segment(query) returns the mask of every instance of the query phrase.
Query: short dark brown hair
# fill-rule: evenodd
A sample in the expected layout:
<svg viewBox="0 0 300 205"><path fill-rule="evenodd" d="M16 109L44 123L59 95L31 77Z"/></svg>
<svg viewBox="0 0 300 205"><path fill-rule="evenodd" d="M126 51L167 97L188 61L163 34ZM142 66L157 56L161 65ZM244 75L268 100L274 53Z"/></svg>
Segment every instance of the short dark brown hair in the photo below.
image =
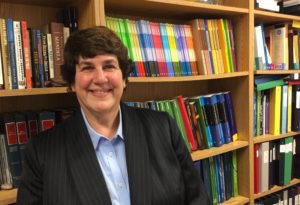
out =
<svg viewBox="0 0 300 205"><path fill-rule="evenodd" d="M61 72L63 78L67 83L70 88L74 83L75 80L76 66L77 63L78 65L79 57L87 58L91 58L103 54L112 54L116 55L124 79L127 81L129 73L132 71L133 66L132 62L128 57L128 50L124 45L121 40L113 31L106 27L102 26L97 26L77 31L71 34L66 43L64 50L64 63L61 67Z"/></svg>

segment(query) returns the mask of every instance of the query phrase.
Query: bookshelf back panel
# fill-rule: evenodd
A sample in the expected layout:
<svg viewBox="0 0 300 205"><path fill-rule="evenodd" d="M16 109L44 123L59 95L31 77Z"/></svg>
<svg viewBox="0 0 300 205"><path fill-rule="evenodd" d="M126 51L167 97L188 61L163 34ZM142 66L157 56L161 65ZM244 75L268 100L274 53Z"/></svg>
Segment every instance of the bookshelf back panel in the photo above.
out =
<svg viewBox="0 0 300 205"><path fill-rule="evenodd" d="M77 106L77 101L75 96L71 93L67 94L63 94L47 95L23 96L15 97L7 97L1 98L0 104L0 108L1 108L0 112L12 112L16 111L37 110L47 109L60 108L66 108L70 107Z"/></svg>
<svg viewBox="0 0 300 205"><path fill-rule="evenodd" d="M126 101L136 101L159 100L170 99L180 95L185 97L190 96L195 96L203 94L207 94L207 90L208 82L206 81L195 81L191 82L188 81L184 82L179 82L157 83L130 83L127 85L127 89L124 93L123 100Z"/></svg>
<svg viewBox="0 0 300 205"><path fill-rule="evenodd" d="M237 156L238 174L238 185L239 195L249 197L250 189L250 185L252 182L252 177L250 176L249 169L249 148L244 148L246 149L241 149L237 150Z"/></svg>
<svg viewBox="0 0 300 205"><path fill-rule="evenodd" d="M13 18L13 20L26 20L27 22L28 27L36 27L41 26L48 23L52 21L56 21L56 14L59 9L59 8L48 7L40 6L27 5L19 4L4 3L0 2L0 18Z"/></svg>
<svg viewBox="0 0 300 205"><path fill-rule="evenodd" d="M142 16L143 18L152 17L157 18L176 19L185 20L187 21L196 18L203 18L205 17L210 18L214 18L222 16L235 16L239 15L243 13L247 13L248 10L246 10L235 8L220 6L205 4L190 1L174 0L171 1L157 0L142 1L134 0L126 1L128 0L105 0L105 14L109 16L110 15L122 15L129 16L127 15L138 16Z"/></svg>

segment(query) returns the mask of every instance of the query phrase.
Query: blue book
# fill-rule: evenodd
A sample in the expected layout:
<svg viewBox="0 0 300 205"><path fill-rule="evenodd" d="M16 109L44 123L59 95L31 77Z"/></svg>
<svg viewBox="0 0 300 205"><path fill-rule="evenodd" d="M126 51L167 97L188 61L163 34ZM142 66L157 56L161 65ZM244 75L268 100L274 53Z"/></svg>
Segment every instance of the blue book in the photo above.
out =
<svg viewBox="0 0 300 205"><path fill-rule="evenodd" d="M225 192L226 200L230 199L232 196L232 152L228 152L221 155L223 159L224 172L225 184Z"/></svg>
<svg viewBox="0 0 300 205"><path fill-rule="evenodd" d="M288 111L287 113L288 107L288 85L283 85L282 87L281 104L281 134L287 133L287 121L288 117L287 115Z"/></svg>
<svg viewBox="0 0 300 205"><path fill-rule="evenodd" d="M184 61L186 65L187 75L190 76L192 75L192 70L191 68L189 56L188 49L186 41L186 37L184 29L184 25L178 25L179 32L180 36L181 45L182 45Z"/></svg>
<svg viewBox="0 0 300 205"><path fill-rule="evenodd" d="M14 33L13 24L13 20L9 18L7 19L6 20L7 34L8 52L10 68L11 73L11 77L12 89L18 89L18 85L17 70L16 63L15 50Z"/></svg>
<svg viewBox="0 0 300 205"><path fill-rule="evenodd" d="M237 130L235 116L234 108L232 100L231 94L228 90L228 92L224 92L225 102L227 113L228 116L227 116L229 123L230 130L233 142L234 140L235 142L238 138L238 135Z"/></svg>
<svg viewBox="0 0 300 205"><path fill-rule="evenodd" d="M225 142L225 143L229 143L232 142L232 138L230 130L229 123L227 116L228 116L225 103L225 98L223 93L216 93L215 95L217 99L217 105L219 117L219 119L222 129Z"/></svg>
<svg viewBox="0 0 300 205"><path fill-rule="evenodd" d="M165 23L159 23L161 36L163 47L164 52L165 56L166 63L168 72L168 76L174 76L174 70L173 66L172 61L170 50L168 39Z"/></svg>
<svg viewBox="0 0 300 205"><path fill-rule="evenodd" d="M212 74L215 74L214 63L213 64L212 50L211 46L210 41L209 33L207 25L207 21L208 20L204 19L204 26L205 30L206 38L208 49L209 55L209 59L212 71Z"/></svg>
<svg viewBox="0 0 300 205"><path fill-rule="evenodd" d="M212 205L213 203L212 190L211 183L215 183L211 181L210 170L210 166L209 159L207 158L202 160L202 166L203 182L205 187L209 198L211 202Z"/></svg>
<svg viewBox="0 0 300 205"><path fill-rule="evenodd" d="M207 118L211 132L214 146L216 146L218 147L224 144L225 142L221 125L219 119L218 115L217 100L215 95L205 95L203 97L205 105L205 109Z"/></svg>
<svg viewBox="0 0 300 205"><path fill-rule="evenodd" d="M45 75L44 66L42 50L42 34L40 30L38 29L36 29L37 44L38 54L38 63L39 73L40 77L41 87L45 87Z"/></svg>
<svg viewBox="0 0 300 205"><path fill-rule="evenodd" d="M207 148L214 147L213 139L209 123L206 113L205 103L204 101L204 97L202 96L200 96L199 99L200 110L199 108L198 110L201 115L200 117L202 117L204 122L202 123L204 123L207 143Z"/></svg>
<svg viewBox="0 0 300 205"><path fill-rule="evenodd" d="M187 72L186 64L184 58L183 47L181 42L180 37L179 25L175 25L174 23L173 27L175 40L178 54L179 61L181 69L181 74L182 76L186 76L188 75Z"/></svg>
<svg viewBox="0 0 300 205"><path fill-rule="evenodd" d="M141 26L139 21L136 21L135 23L138 36L142 58L142 59L144 63L145 72L147 77L151 76L150 65L149 66L149 61L146 50L146 46L144 40L144 36L142 35L144 35L141 30Z"/></svg>
<svg viewBox="0 0 300 205"><path fill-rule="evenodd" d="M216 182L217 195L218 199L218 203L222 203L223 202L221 194L221 187L220 182L221 184L220 179L221 181L220 177L219 168L220 170L218 159L217 160L218 156L211 157L213 158L213 163L215 172Z"/></svg>
<svg viewBox="0 0 300 205"><path fill-rule="evenodd" d="M224 202L226 200L225 187L225 183L224 168L224 164L223 160L222 155L218 155L217 154L216 159L218 165L218 169L217 169L219 177L220 183L219 182L220 190L221 202Z"/></svg>

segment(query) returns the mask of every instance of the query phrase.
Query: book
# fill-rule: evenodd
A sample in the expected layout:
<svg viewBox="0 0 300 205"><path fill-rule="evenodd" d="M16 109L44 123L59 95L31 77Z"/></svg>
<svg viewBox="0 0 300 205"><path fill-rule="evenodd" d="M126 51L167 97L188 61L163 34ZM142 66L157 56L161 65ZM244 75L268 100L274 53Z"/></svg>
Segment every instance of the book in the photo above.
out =
<svg viewBox="0 0 300 205"><path fill-rule="evenodd" d="M18 139L16 131L16 125L14 115L13 113L6 113L1 115L0 120L0 133L4 133L6 136L5 140L5 144L7 152L7 157L9 166L10 174L11 172L12 182L14 187L18 187L20 180L22 168L21 163L20 147L19 146Z"/></svg>
<svg viewBox="0 0 300 205"><path fill-rule="evenodd" d="M226 142L225 141L222 128L220 122L217 105L217 99L215 95L213 94L209 94L211 95L207 95L203 96L204 101L205 105L205 110L210 129L212 136L214 146L218 146L217 147L222 145Z"/></svg>
<svg viewBox="0 0 300 205"><path fill-rule="evenodd" d="M42 132L53 127L55 124L55 113L51 111L42 111L38 113L37 112L38 119L37 117L38 121L38 128L39 132Z"/></svg>
<svg viewBox="0 0 300 205"><path fill-rule="evenodd" d="M280 86L276 86L275 88L271 89L270 94L270 125L269 130L270 134L277 135L279 135L281 132L280 128L281 112L281 93L282 87Z"/></svg>
<svg viewBox="0 0 300 205"><path fill-rule="evenodd" d="M300 85L293 85L292 92L292 125L291 130L294 131L299 131L300 129L300 94L299 96L300 90Z"/></svg>
<svg viewBox="0 0 300 205"><path fill-rule="evenodd" d="M195 151L197 148L194 136L192 131L190 122L188 117L187 110L186 111L184 100L182 96L177 96L176 99L177 100L183 122L184 128L185 126L186 135L192 151Z"/></svg>
<svg viewBox="0 0 300 205"><path fill-rule="evenodd" d="M2 18L0 18L0 39L1 45L0 43L1 49L2 63L4 82L4 88L7 89L12 89L12 87L11 80L12 82L11 75L10 63L8 49L7 33L6 20Z"/></svg>
<svg viewBox="0 0 300 205"><path fill-rule="evenodd" d="M62 79L60 67L63 63L63 56L64 42L63 29L64 25L61 23L54 22L50 22L49 26L49 30L51 34L52 40L53 49L53 56L54 74L54 78L51 79L52 83L57 86L62 86L65 84Z"/></svg>
<svg viewBox="0 0 300 205"><path fill-rule="evenodd" d="M7 39L8 51L10 70L11 81L12 89L18 89L18 80L16 63L15 48L14 32L13 25L13 20L10 18L5 20L6 22Z"/></svg>
<svg viewBox="0 0 300 205"><path fill-rule="evenodd" d="M268 190L269 188L269 142L264 142L260 144L259 145L259 192L263 192Z"/></svg>
<svg viewBox="0 0 300 205"><path fill-rule="evenodd" d="M235 114L231 92L227 91L228 92L223 92L224 94L226 110L227 110L227 117L229 124L231 135L232 141L237 141L238 137L237 128L236 123Z"/></svg>

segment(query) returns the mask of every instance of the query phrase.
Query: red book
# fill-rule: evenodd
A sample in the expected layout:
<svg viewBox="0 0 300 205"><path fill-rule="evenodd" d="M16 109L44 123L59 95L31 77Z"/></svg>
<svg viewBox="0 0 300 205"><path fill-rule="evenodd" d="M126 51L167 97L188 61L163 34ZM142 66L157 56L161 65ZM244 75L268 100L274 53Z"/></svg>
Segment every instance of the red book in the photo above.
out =
<svg viewBox="0 0 300 205"><path fill-rule="evenodd" d="M153 42L156 56L158 65L160 76L167 76L168 72L165 58L163 48L160 31L159 24L160 23L154 22L150 22L150 26Z"/></svg>
<svg viewBox="0 0 300 205"><path fill-rule="evenodd" d="M24 64L25 70L26 84L26 88L32 88L31 71L30 55L29 44L29 38L27 28L27 22L25 21L21 21L21 26L22 40L23 46Z"/></svg>
<svg viewBox="0 0 300 205"><path fill-rule="evenodd" d="M259 144L254 144L254 192L255 194L259 193Z"/></svg>
<svg viewBox="0 0 300 205"><path fill-rule="evenodd" d="M182 96L178 96L177 99L178 104L182 118L186 132L187 137L192 151L193 151L197 150L197 146L193 134L189 118L188 117L187 111L185 105L184 100Z"/></svg>

